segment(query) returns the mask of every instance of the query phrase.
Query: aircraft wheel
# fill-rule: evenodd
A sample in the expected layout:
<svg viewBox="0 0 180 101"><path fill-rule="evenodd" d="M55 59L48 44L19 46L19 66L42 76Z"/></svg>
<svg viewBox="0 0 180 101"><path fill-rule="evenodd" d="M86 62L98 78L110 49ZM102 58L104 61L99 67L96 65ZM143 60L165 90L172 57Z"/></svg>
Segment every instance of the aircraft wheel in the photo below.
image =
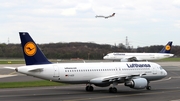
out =
<svg viewBox="0 0 180 101"><path fill-rule="evenodd" d="M110 87L109 90L110 93L117 93L117 88L113 87Z"/></svg>
<svg viewBox="0 0 180 101"><path fill-rule="evenodd" d="M88 87L91 88L88 90L93 91L94 90L93 86Z"/></svg>
<svg viewBox="0 0 180 101"><path fill-rule="evenodd" d="M147 86L146 88L147 90L151 90L151 86Z"/></svg>
<svg viewBox="0 0 180 101"><path fill-rule="evenodd" d="M93 91L94 90L93 86L86 86L86 91Z"/></svg>
<svg viewBox="0 0 180 101"><path fill-rule="evenodd" d="M112 93L112 87L109 88L109 93Z"/></svg>

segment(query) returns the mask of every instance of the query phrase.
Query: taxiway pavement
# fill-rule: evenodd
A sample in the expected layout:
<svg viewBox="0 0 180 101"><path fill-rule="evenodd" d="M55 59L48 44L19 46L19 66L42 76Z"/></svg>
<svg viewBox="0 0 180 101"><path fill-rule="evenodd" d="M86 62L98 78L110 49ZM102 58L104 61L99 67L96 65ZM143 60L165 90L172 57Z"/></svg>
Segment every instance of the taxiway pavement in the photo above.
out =
<svg viewBox="0 0 180 101"><path fill-rule="evenodd" d="M149 91L145 90L136 90L126 87L122 84L121 84L117 86L118 92L116 93L109 93L108 91L108 87L102 87L104 88L98 87L94 87L94 91L92 92L86 92L85 89L86 84L76 85L57 86L45 87L40 87L20 88L16 88L0 89L0 101L49 101L47 100L54 101L119 101L121 100L126 101L130 101L134 100L139 101L180 101L180 62L160 62L162 63L157 63L159 64L168 72L168 76L162 80L151 82L150 85L152 86L152 90ZM3 83L2 79L5 81L11 81L17 80L21 81L25 79L30 79L31 77L23 75L17 74L15 74L19 76L15 76L4 78L0 78L0 82L1 80ZM12 72L14 71L9 71L9 72L1 68L0 69L1 73L6 73ZM37 78L32 77L33 80ZM22 78L19 77L21 76Z"/></svg>

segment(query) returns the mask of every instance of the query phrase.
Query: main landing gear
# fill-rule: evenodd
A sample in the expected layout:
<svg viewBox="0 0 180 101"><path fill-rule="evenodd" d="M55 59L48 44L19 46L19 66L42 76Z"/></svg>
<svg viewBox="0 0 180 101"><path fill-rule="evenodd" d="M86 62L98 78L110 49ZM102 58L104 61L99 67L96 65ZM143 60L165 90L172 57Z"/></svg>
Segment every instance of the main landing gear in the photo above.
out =
<svg viewBox="0 0 180 101"><path fill-rule="evenodd" d="M119 84L117 82L113 82L112 87L109 88L109 93L117 93L117 88L115 87Z"/></svg>
<svg viewBox="0 0 180 101"><path fill-rule="evenodd" d="M94 90L93 86L89 85L86 86L86 91L90 91L89 92Z"/></svg>
<svg viewBox="0 0 180 101"><path fill-rule="evenodd" d="M110 87L109 89L109 93L117 93L117 88L115 87Z"/></svg>

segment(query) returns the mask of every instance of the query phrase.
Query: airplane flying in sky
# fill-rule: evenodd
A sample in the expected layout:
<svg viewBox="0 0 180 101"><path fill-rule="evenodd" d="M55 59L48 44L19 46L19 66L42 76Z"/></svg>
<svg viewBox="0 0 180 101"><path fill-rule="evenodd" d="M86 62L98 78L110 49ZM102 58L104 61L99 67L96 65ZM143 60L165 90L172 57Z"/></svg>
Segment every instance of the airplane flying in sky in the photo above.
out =
<svg viewBox="0 0 180 101"><path fill-rule="evenodd" d="M16 68L10 67L5 67L8 68L13 69L17 72L25 74L31 76L56 82L68 83L77 84L86 84L86 91L93 91L94 89L92 85L94 85L100 87L107 87L111 85L110 89L109 87L109 92L113 93L117 92L116 86L120 83L124 83L125 86L135 89L145 89L150 90L151 86L149 85L150 81L162 79L162 78L166 77L167 73L161 66L155 63L151 62L116 62L94 63L56 63L54 64L47 60L47 59L40 49L27 32L19 32L23 52L26 64L26 66L21 66Z"/></svg>
<svg viewBox="0 0 180 101"><path fill-rule="evenodd" d="M108 60L114 60L112 61L117 60L119 60L123 62L132 61L140 61L147 60L145 61L150 60L155 60L167 58L174 56L175 55L170 53L172 44L172 41L169 41L166 46L164 46L162 50L158 53L124 53L118 52L108 53L105 57L104 55L103 59Z"/></svg>
<svg viewBox="0 0 180 101"><path fill-rule="evenodd" d="M111 14L113 15L106 16L98 15L94 16L97 18L98 17L107 18L105 19L115 16L115 13Z"/></svg>

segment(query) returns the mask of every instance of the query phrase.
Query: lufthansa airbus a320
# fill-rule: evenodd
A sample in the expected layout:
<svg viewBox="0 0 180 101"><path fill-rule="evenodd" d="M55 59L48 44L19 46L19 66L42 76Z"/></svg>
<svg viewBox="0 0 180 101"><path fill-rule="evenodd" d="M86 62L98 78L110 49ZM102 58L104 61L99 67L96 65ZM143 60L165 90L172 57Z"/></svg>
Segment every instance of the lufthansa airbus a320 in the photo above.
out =
<svg viewBox="0 0 180 101"><path fill-rule="evenodd" d="M93 85L100 87L106 87L110 86L109 88L109 92L114 93L118 92L117 91L116 87L119 83L123 83L124 85L133 89L145 89L149 90L151 89L150 82L155 80L159 80L167 76L167 73L159 64L151 62L116 62L94 63L56 63L54 64L47 60L45 56L31 37L27 32L20 32L19 34L20 36L22 48L26 64L26 66L21 66L16 68L10 67L5 67L8 68L13 69L20 73L35 77L52 81L57 82L76 84L86 84L86 91L92 91L94 90ZM26 48L29 47L34 49L30 51Z"/></svg>

